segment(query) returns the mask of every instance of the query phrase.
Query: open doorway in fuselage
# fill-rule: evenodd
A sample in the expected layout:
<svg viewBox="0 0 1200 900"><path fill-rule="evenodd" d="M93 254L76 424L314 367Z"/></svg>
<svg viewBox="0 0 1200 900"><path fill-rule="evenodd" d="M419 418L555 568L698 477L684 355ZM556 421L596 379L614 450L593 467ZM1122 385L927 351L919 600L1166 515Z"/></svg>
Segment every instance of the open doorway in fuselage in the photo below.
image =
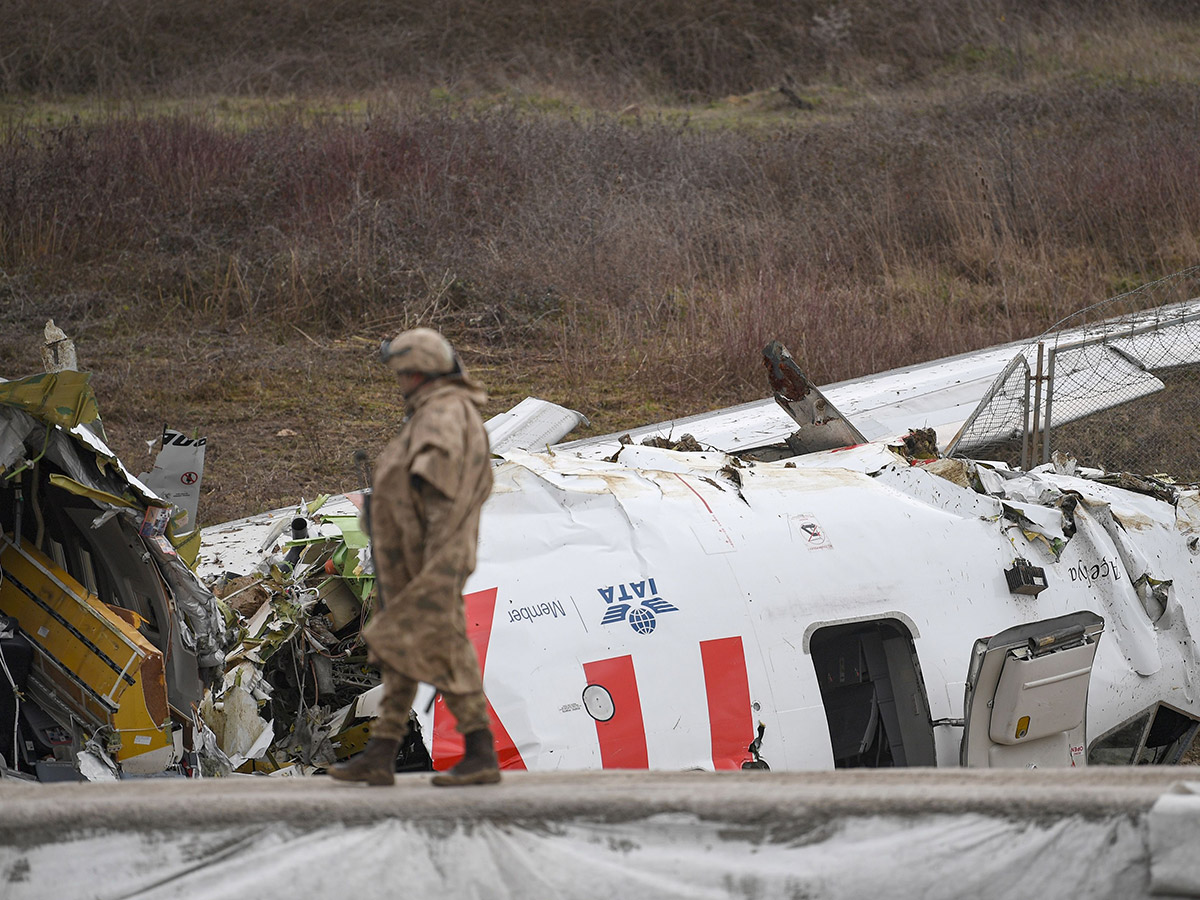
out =
<svg viewBox="0 0 1200 900"><path fill-rule="evenodd" d="M824 705L836 768L927 766L937 765L929 705L910 630L897 619L886 618L825 626L813 631L809 645Z"/></svg>

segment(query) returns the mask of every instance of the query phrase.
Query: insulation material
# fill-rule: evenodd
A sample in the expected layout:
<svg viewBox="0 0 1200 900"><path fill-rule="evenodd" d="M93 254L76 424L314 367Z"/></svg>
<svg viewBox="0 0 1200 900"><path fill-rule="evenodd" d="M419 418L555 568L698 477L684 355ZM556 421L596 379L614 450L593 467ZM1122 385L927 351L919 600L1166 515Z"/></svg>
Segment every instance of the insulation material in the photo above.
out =
<svg viewBox="0 0 1200 900"><path fill-rule="evenodd" d="M90 374L70 371L34 375L21 379L0 383L0 404L22 410L40 421L68 429L97 420L99 414L95 396L90 385Z"/></svg>

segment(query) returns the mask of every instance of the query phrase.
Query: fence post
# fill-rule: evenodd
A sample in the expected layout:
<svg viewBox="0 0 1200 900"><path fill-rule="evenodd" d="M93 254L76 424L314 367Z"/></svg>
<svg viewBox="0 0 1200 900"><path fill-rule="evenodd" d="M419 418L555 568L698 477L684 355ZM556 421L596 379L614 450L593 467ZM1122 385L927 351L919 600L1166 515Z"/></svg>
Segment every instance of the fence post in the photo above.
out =
<svg viewBox="0 0 1200 900"><path fill-rule="evenodd" d="M1041 399L1043 375L1044 342L1039 341L1037 348L1037 361L1036 368L1032 426L1031 433L1031 445L1028 463L1023 466L1027 472L1031 468L1038 455L1039 424L1041 419Z"/></svg>
<svg viewBox="0 0 1200 900"><path fill-rule="evenodd" d="M1057 346L1052 346L1048 353L1048 366L1046 380L1046 393L1045 408L1043 420L1043 462L1048 464L1051 460L1052 416L1054 389L1055 368L1057 352Z"/></svg>
<svg viewBox="0 0 1200 900"><path fill-rule="evenodd" d="M1030 388L1031 376L1026 362L1025 369L1023 411L1022 443L1020 460L1022 469L1027 471L1029 467L1028 463L1030 459L1030 420L1031 416L1030 401Z"/></svg>

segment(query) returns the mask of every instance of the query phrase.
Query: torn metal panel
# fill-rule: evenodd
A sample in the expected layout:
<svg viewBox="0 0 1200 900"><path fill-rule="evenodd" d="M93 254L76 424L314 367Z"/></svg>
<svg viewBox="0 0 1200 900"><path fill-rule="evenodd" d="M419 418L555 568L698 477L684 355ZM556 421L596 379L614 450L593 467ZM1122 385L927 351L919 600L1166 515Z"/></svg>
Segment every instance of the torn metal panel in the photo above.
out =
<svg viewBox="0 0 1200 900"><path fill-rule="evenodd" d="M786 459L779 463L785 468L815 469L830 468L845 469L867 474L876 472L903 460L892 446L884 442L874 442L867 444L821 452L817 452Z"/></svg>
<svg viewBox="0 0 1200 900"><path fill-rule="evenodd" d="M588 425L588 420L579 412L533 397L527 397L510 410L492 417L485 424L493 453L500 453L515 449L528 450L538 450L561 441L581 424Z"/></svg>
<svg viewBox="0 0 1200 900"><path fill-rule="evenodd" d="M1182 532L1192 534L1200 531L1200 490L1190 489L1179 492L1178 499L1175 505L1176 515L1175 527Z"/></svg>
<svg viewBox="0 0 1200 900"><path fill-rule="evenodd" d="M11 408L0 408L0 472L11 470L24 456L25 444L30 434L37 426L36 422L27 414Z"/></svg>
<svg viewBox="0 0 1200 900"><path fill-rule="evenodd" d="M1089 510L1099 522L1112 541L1115 548L1147 615L1151 621L1156 621L1161 617L1167 606L1172 580L1165 578L1155 578L1145 556L1123 527L1119 525L1108 504L1089 505Z"/></svg>
<svg viewBox="0 0 1200 900"><path fill-rule="evenodd" d="M1049 508L1032 504L1023 504L1016 501L1009 501L1002 504L1004 518L1014 524L1030 544L1041 544L1044 551L1057 560L1061 555L1069 537L1065 525L1062 511L1053 507Z"/></svg>
<svg viewBox="0 0 1200 900"><path fill-rule="evenodd" d="M1087 586L1089 592L1100 601L1109 630L1133 670L1143 677L1153 675L1162 669L1162 659L1156 633L1135 590L1132 580L1102 523L1082 503L1075 511L1076 532L1059 561L1058 571L1073 583Z"/></svg>
<svg viewBox="0 0 1200 900"><path fill-rule="evenodd" d="M80 775L86 780L92 782L108 782L118 780L120 771L117 765L99 744L94 740L88 742L87 748L77 753L77 764Z"/></svg>
<svg viewBox="0 0 1200 900"><path fill-rule="evenodd" d="M1059 501L1062 492L1053 483L1036 475L993 465L978 465L975 470L985 493L1011 501L1041 505L1053 505Z"/></svg>
<svg viewBox="0 0 1200 900"><path fill-rule="evenodd" d="M865 443L866 439L833 405L801 370L787 349L776 340L764 347L763 355L775 401L801 428L786 441L797 455L814 451L825 450Z"/></svg>
<svg viewBox="0 0 1200 900"><path fill-rule="evenodd" d="M99 490L62 475L52 474L49 478L49 484L61 488L73 494L91 499L99 505L105 505L117 508L136 509L136 505L133 501L104 491Z"/></svg>
<svg viewBox="0 0 1200 900"><path fill-rule="evenodd" d="M78 763L99 772L104 759L83 747L85 741L112 749L113 759L123 774L155 774L175 764L190 747L191 709L203 698L204 680L220 673L224 646L230 635L216 599L195 577L172 545L172 529L138 532L152 510L165 505L147 486L131 476L102 439L95 399L85 373L63 372L0 384L0 429L6 472L0 483L0 526L6 545L2 566L7 577L11 566L31 565L27 577L45 582L45 591L11 592L5 578L5 603L20 607L21 627L40 643L41 664L31 688L29 710L37 710L65 735L65 745L79 752ZM139 648L139 662L122 661L105 644L111 638ZM123 691L99 682L111 660L122 672ZM29 764L42 765L37 756L52 749L39 743ZM79 650L77 634L85 636L87 652Z"/></svg>
<svg viewBox="0 0 1200 900"><path fill-rule="evenodd" d="M179 513L175 520L175 532L181 535L193 531L197 526L197 511L203 474L206 438L189 438L181 432L164 427L161 439L161 446L151 471L138 476L141 481L158 495L176 507Z"/></svg>
<svg viewBox="0 0 1200 900"><path fill-rule="evenodd" d="M225 647L229 639L229 630L222 610L209 589L197 581L190 569L176 554L151 541L145 543L150 555L155 559L176 608L184 618L182 623L194 637L198 662L202 669L217 668L223 664Z"/></svg>
<svg viewBox="0 0 1200 900"><path fill-rule="evenodd" d="M997 522L1002 516L1002 505L997 499L963 487L938 476L924 467L894 463L875 472L875 480L923 502L957 516Z"/></svg>
<svg viewBox="0 0 1200 900"><path fill-rule="evenodd" d="M180 559L171 544L165 541L146 540L142 552L148 552L155 561L183 619L183 626L194 636L202 667L215 667L221 664L221 649L229 639L222 615L210 592L197 581L185 562ZM159 498L143 486L119 479L114 471L103 472L89 467L78 453L72 452L73 444L60 432L52 443L50 457L74 474L77 478L50 474L48 483L107 507L128 510L139 519L149 503ZM122 488L126 488L120 496L112 492ZM86 478L86 483L75 479Z"/></svg>

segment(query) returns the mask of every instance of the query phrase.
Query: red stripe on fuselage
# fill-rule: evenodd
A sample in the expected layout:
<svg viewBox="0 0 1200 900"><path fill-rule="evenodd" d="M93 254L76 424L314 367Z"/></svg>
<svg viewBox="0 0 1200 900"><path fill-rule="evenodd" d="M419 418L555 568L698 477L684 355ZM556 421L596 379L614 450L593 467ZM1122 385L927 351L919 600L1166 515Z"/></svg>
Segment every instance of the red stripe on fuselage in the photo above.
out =
<svg viewBox="0 0 1200 900"><path fill-rule="evenodd" d="M676 477L696 496L705 507L708 512L712 515L712 509L701 494L679 474L675 473Z"/></svg>
<svg viewBox="0 0 1200 900"><path fill-rule="evenodd" d="M498 589L494 588L464 595L467 636L477 653L481 674L485 671ZM451 768L462 758L464 751L463 737L455 730L457 721L446 706L443 697L439 693L435 705L432 744L433 767L439 771ZM488 699L488 712L491 720L494 741L501 768L525 770L527 766Z"/></svg>
<svg viewBox="0 0 1200 900"><path fill-rule="evenodd" d="M613 703L613 716L606 721L595 721L603 768L648 769L648 757L645 728L632 658L627 655L583 664L585 677L589 685L600 685L608 691Z"/></svg>
<svg viewBox="0 0 1200 900"><path fill-rule="evenodd" d="M744 652L741 636L700 642L700 646L708 704L713 764L715 769L740 769L743 762L751 759L748 747L755 735Z"/></svg>

